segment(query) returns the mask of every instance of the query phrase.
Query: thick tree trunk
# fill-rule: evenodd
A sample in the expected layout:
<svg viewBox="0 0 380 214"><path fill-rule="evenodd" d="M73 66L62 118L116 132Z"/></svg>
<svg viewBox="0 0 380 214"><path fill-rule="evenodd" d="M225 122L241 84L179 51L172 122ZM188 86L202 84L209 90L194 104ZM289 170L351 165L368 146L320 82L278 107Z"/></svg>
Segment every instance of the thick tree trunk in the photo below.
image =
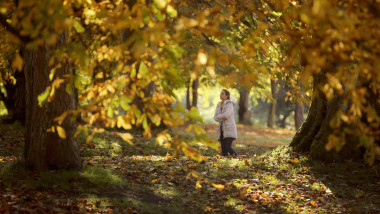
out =
<svg viewBox="0 0 380 214"><path fill-rule="evenodd" d="M333 133L330 123L331 119L335 116L336 112L340 109L343 103L342 97L336 96L331 100L327 100L324 94L318 90L320 86L325 84L327 81L323 73L314 78L314 87L313 85L314 94L307 118L298 130L290 145L296 151L305 153L309 153L310 158L325 161L341 160L351 158L357 158L361 157L361 153L359 149L357 149L355 139L350 139L352 141L344 146L339 153L334 150L328 152L325 148L326 144L327 144L329 135Z"/></svg>
<svg viewBox="0 0 380 214"><path fill-rule="evenodd" d="M249 90L245 89L243 89L239 90L240 97L239 100L239 108L238 112L239 118L239 122L243 124L251 124L250 117L250 113L248 109L249 105Z"/></svg>
<svg viewBox="0 0 380 214"><path fill-rule="evenodd" d="M24 57L24 68L26 80L26 101L27 105L26 118L26 131L25 148L24 152L26 167L35 170L58 169L81 169L81 160L79 154L79 148L73 137L76 127L75 123L66 118L61 125L65 130L66 139L60 138L57 133L47 132L47 129L54 125L53 119L68 110L75 109L75 100L74 96L67 94L64 89L66 87L61 87L55 93L54 100L40 107L37 99L38 95L45 91L46 87L50 84L49 76L50 68L48 64L52 53L56 47L51 47L46 45L34 50L26 50ZM70 73L68 62L56 71L56 76L62 77ZM64 33L58 36L58 47L64 45L68 34Z"/></svg>
<svg viewBox="0 0 380 214"><path fill-rule="evenodd" d="M197 79L193 80L192 85L192 107L197 107L198 99L198 94L199 82L199 78L195 78Z"/></svg>
<svg viewBox="0 0 380 214"><path fill-rule="evenodd" d="M276 81L275 79L271 79L271 91L273 100L270 104L268 116L268 124L267 122L268 127L273 128L275 120L275 114L276 104L276 100L278 92Z"/></svg>
<svg viewBox="0 0 380 214"><path fill-rule="evenodd" d="M304 120L304 108L303 103L296 102L295 104L294 113L295 113L294 117L295 125L295 129L298 130L301 126Z"/></svg>

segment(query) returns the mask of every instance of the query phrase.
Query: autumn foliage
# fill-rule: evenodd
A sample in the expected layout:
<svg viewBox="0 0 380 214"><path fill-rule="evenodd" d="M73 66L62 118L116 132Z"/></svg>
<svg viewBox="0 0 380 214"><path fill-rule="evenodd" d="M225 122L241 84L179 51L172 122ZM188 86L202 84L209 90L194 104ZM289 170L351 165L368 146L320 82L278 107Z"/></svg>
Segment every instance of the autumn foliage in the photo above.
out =
<svg viewBox="0 0 380 214"><path fill-rule="evenodd" d="M7 65L8 79L17 70L22 70L24 65L21 52L16 50L36 50L44 46L54 46L62 35L66 35L65 44L58 46L49 54L50 84L38 97L33 97L42 107L56 98L58 90L64 90L77 99L77 106L58 116L46 131L56 133L62 138L66 138L67 134L61 124L66 120L75 121L78 117L82 121L76 130L76 134L85 133L89 143L95 133L104 132L105 128L117 128L129 130L135 127L143 127L145 136L151 136L152 128L162 125L169 127L184 125L186 121L193 121L187 130L196 133L195 138L191 140L177 136L169 136L167 129L157 135L157 142L169 142L177 153L183 153L199 161L202 157L188 142L194 140L215 147L215 143L206 137L203 130L195 124L203 122L195 107L188 111L176 101L173 90L183 87L190 80L201 78L214 84L221 84L227 87L245 86L258 89L269 86L268 79L284 80L293 90L287 99L298 100L308 103L321 96L328 101L335 99L341 103L329 118L327 137L324 147L328 150L339 150L350 136L355 136L361 146L367 148L369 160L380 154L379 141L379 97L380 67L379 60L379 4L373 1L329 1L325 0L303 1L264 1L227 0L213 1L139 0L135 1L49 0L44 1L30 0L0 2L1 40L8 42L0 52L2 66ZM132 144L133 135L121 131L120 137ZM56 72L66 66L69 70L68 74L58 76ZM317 79L323 80L316 84Z"/></svg>

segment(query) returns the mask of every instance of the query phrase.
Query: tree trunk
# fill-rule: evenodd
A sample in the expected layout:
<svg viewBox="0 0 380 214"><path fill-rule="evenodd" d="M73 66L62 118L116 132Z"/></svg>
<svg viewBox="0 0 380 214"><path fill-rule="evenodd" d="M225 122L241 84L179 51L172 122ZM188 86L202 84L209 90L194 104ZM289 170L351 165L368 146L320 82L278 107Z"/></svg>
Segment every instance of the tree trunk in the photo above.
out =
<svg viewBox="0 0 380 214"><path fill-rule="evenodd" d="M239 90L240 95L239 102L239 108L238 112L239 118L239 122L243 124L251 124L250 117L250 113L248 109L249 94L249 90L245 89L240 89L242 90Z"/></svg>
<svg viewBox="0 0 380 214"><path fill-rule="evenodd" d="M278 120L277 123L280 128L286 128L286 120L290 115L292 111L293 113L293 110L290 111L286 112L285 112L283 116L283 118Z"/></svg>
<svg viewBox="0 0 380 214"><path fill-rule="evenodd" d="M199 82L199 78L195 78L197 79L193 80L192 85L192 107L197 107L198 99L198 94Z"/></svg>
<svg viewBox="0 0 380 214"><path fill-rule="evenodd" d="M190 82L188 86L187 85L186 96L186 109L190 110L191 107L190 102L191 104L190 99Z"/></svg>
<svg viewBox="0 0 380 214"><path fill-rule="evenodd" d="M295 125L295 129L298 130L301 126L304 120L304 108L303 103L296 102L295 104L294 113L295 113L294 117Z"/></svg>
<svg viewBox="0 0 380 214"><path fill-rule="evenodd" d="M276 100L278 92L276 81L276 80L272 78L271 81L271 89L273 101L270 104L268 116L268 127L273 128L275 120L275 114L276 104Z"/></svg>
<svg viewBox="0 0 380 214"><path fill-rule="evenodd" d="M23 70L22 72L18 72L15 76L16 80L16 86L15 84L16 89L15 93L13 96L13 97L15 101L14 108L13 119L18 121L22 123L23 124L25 123L26 111L26 90L25 75Z"/></svg>
<svg viewBox="0 0 380 214"><path fill-rule="evenodd" d="M35 50L26 50L24 57L24 68L26 80L26 101L27 105L26 116L26 131L25 148L24 152L26 167L38 171L49 169L81 169L81 161L78 146L73 136L76 128L76 122L71 122L68 116L61 125L65 130L66 139L60 138L57 133L47 132L48 128L55 124L53 120L64 112L71 109L75 109L75 100L74 96L67 94L62 86L56 92L53 100L40 107L37 99L38 95L45 91L46 87L51 83L49 79L50 67L48 64L52 54L56 47L45 45ZM60 69L56 70L56 76L63 78L64 75L71 74L69 68L69 64L65 63ZM68 35L64 33L58 36L57 46L59 47L65 44Z"/></svg>
<svg viewBox="0 0 380 214"><path fill-rule="evenodd" d="M25 77L24 71L15 71L14 77L16 80L16 84L12 84L14 83L12 81L8 81L4 83L4 87L6 92L6 97L1 91L0 94L0 98L3 102L8 112L8 114L10 122L13 122L17 120L22 123L24 124L25 122L25 104L26 100ZM20 50L20 54L22 57L23 52L24 51Z"/></svg>
<svg viewBox="0 0 380 214"><path fill-rule="evenodd" d="M342 97L336 95L332 100L328 100L322 92L318 90L320 86L325 84L327 80L323 73L315 77L313 88L314 94L307 118L298 130L290 145L297 152L309 153L310 158L325 161L343 160L350 158L360 158L362 155L360 151L356 146L358 141L354 139L348 139L352 142L346 144L338 154L335 150L330 151L326 151L325 147L328 141L329 135L333 133L333 129L330 126L330 121L341 107L343 103Z"/></svg>

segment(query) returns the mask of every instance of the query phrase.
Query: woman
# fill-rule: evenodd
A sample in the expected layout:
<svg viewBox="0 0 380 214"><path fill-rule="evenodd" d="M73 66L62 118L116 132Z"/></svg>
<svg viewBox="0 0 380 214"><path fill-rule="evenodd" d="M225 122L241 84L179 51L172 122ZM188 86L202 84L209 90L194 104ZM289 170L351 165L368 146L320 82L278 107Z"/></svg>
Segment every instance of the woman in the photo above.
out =
<svg viewBox="0 0 380 214"><path fill-rule="evenodd" d="M237 130L234 117L234 108L235 102L230 99L230 93L227 89L223 89L220 95L221 102L218 103L215 114L214 119L215 121L219 122L218 130L217 131L218 139L221 143L222 153L223 156L232 155L237 156L236 151L232 147L232 143L237 137Z"/></svg>

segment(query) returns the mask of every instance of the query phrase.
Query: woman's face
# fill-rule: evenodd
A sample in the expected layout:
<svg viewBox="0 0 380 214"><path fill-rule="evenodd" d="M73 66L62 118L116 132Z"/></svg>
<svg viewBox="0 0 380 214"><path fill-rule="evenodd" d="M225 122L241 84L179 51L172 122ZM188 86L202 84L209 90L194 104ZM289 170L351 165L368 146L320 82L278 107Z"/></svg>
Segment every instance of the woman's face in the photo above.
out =
<svg viewBox="0 0 380 214"><path fill-rule="evenodd" d="M223 90L220 95L220 99L223 100L223 101L227 99L227 96Z"/></svg>

